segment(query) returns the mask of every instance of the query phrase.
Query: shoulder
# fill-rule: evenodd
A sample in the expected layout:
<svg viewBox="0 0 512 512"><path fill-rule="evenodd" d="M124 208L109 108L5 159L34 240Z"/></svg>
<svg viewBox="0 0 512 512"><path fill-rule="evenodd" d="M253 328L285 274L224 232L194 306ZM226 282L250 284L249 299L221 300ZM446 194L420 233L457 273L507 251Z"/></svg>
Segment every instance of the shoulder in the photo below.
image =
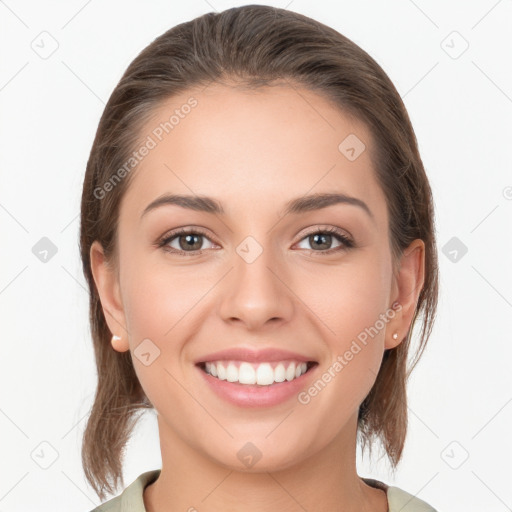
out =
<svg viewBox="0 0 512 512"><path fill-rule="evenodd" d="M389 512L401 511L402 512L438 512L431 505L415 496L398 487L393 486L389 486L387 492L389 508Z"/></svg>
<svg viewBox="0 0 512 512"><path fill-rule="evenodd" d="M364 481L369 485L386 491L388 502L388 512L438 512L431 505L417 497L398 487L389 485L375 479L363 478Z"/></svg>
<svg viewBox="0 0 512 512"><path fill-rule="evenodd" d="M143 497L143 492L145 487L157 479L161 470L159 469L145 472L140 475L128 486L124 490L121 494L107 501L89 512L145 512Z"/></svg>

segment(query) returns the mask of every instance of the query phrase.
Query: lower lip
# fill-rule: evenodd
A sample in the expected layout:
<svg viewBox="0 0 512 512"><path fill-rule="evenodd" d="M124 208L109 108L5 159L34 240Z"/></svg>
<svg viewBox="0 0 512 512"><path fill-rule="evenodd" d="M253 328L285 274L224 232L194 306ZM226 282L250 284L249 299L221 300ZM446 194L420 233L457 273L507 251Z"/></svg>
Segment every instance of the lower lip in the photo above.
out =
<svg viewBox="0 0 512 512"><path fill-rule="evenodd" d="M225 380L221 380L207 373L199 367L196 367L207 383L219 397L235 405L242 407L269 407L277 405L288 400L292 397L297 395L302 390L312 374L316 369L318 365L315 365L304 374L299 377L292 380L265 386L241 384L237 382L233 383Z"/></svg>

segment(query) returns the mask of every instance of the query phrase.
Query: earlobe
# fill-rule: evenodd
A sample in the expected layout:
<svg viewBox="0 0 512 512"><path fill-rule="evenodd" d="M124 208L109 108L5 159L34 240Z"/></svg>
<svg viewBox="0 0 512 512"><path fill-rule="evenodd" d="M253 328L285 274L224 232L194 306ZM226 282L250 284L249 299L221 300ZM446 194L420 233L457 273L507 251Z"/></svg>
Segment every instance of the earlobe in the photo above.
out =
<svg viewBox="0 0 512 512"><path fill-rule="evenodd" d="M425 243L420 239L415 239L403 253L401 258L399 270L393 290L392 303L398 302L399 307L395 309L396 313L394 318L390 323L386 332L385 349L396 348L406 337L409 331L415 313L419 295L424 285L425 273ZM395 338L394 333L398 334Z"/></svg>
<svg viewBox="0 0 512 512"><path fill-rule="evenodd" d="M97 288L106 322L113 336L111 342L113 347L116 351L123 352L129 350L129 346L126 325L126 321L120 293L119 283L116 275L113 269L109 266L104 254L103 248L98 241L94 241L90 250L90 261L92 274Z"/></svg>

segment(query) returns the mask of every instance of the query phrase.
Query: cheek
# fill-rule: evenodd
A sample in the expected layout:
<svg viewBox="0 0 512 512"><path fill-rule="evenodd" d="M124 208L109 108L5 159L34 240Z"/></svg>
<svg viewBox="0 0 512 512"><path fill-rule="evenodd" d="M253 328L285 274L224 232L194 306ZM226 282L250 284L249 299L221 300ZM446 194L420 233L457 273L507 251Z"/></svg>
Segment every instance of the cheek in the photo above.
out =
<svg viewBox="0 0 512 512"><path fill-rule="evenodd" d="M180 325L182 319L188 318L189 314L198 303L211 285L208 279L198 279L193 265L173 266L166 259L164 254L160 254L155 250L149 255L135 248L130 257L124 259L124 275L120 275L123 285L123 302L129 331L136 337L147 337L162 341L171 337Z"/></svg>
<svg viewBox="0 0 512 512"><path fill-rule="evenodd" d="M326 269L316 273L313 286L304 281L299 294L315 314L315 322L322 330L331 359L324 380L335 381L332 391L342 392L346 400L359 404L372 387L381 364L386 330L390 318L388 304L390 288L389 260L369 252L361 253L343 265Z"/></svg>
<svg viewBox="0 0 512 512"><path fill-rule="evenodd" d="M385 313L387 309L390 290L390 264L387 258L380 257L371 252L355 254L337 266L317 267L313 273L306 275L296 275L294 290L297 290L297 294L317 317L317 324L320 320L326 329L341 347L348 341L378 321L381 314Z"/></svg>
<svg viewBox="0 0 512 512"><path fill-rule="evenodd" d="M170 400L181 407L185 407L190 397L180 392L173 377L180 381L183 379L181 366L184 358L184 350L189 339L194 337L200 327L195 315L198 310L198 303L213 284L197 278L197 274L192 270L193 266L183 267L172 267L164 258L138 257L133 253L130 261L125 260L123 287L123 302L135 370L139 380L148 397L157 409L164 410ZM173 389L172 401L168 389ZM144 360L144 354L149 354Z"/></svg>

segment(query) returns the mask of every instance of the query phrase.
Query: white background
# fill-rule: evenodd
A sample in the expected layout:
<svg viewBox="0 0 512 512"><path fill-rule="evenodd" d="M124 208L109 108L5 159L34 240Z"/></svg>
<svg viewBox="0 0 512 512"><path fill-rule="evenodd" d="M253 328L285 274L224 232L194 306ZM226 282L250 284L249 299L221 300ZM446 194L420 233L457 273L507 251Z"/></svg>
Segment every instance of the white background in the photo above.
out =
<svg viewBox="0 0 512 512"><path fill-rule="evenodd" d="M452 1L288 1L267 3L302 13L331 26L365 49L387 72L403 98L411 118L434 193L441 278L440 301L436 325L426 351L410 381L410 428L403 460L394 478L384 460L372 463L358 456L359 475L378 478L415 494L442 511L504 511L512 509L512 393L510 363L512 359L512 257L512 121L512 0ZM0 5L0 173L0 215L1 243L0 306L2 314L0 432L0 511L87 511L100 503L86 483L80 461L81 436L93 397L96 376L88 325L87 294L78 252L79 204L86 161L104 104L129 63L147 44L170 27L211 11L244 4L230 1L86 1L48 2L1 0ZM155 416L149 412L138 426L126 454L125 485L131 483L141 472L161 467ZM57 246L57 253L45 264L34 255L31 248L44 236ZM450 260L441 250L455 236L469 249L456 263ZM44 36L46 49L58 43L57 51L44 60L33 49ZM470 45L461 55L463 39Z"/></svg>

